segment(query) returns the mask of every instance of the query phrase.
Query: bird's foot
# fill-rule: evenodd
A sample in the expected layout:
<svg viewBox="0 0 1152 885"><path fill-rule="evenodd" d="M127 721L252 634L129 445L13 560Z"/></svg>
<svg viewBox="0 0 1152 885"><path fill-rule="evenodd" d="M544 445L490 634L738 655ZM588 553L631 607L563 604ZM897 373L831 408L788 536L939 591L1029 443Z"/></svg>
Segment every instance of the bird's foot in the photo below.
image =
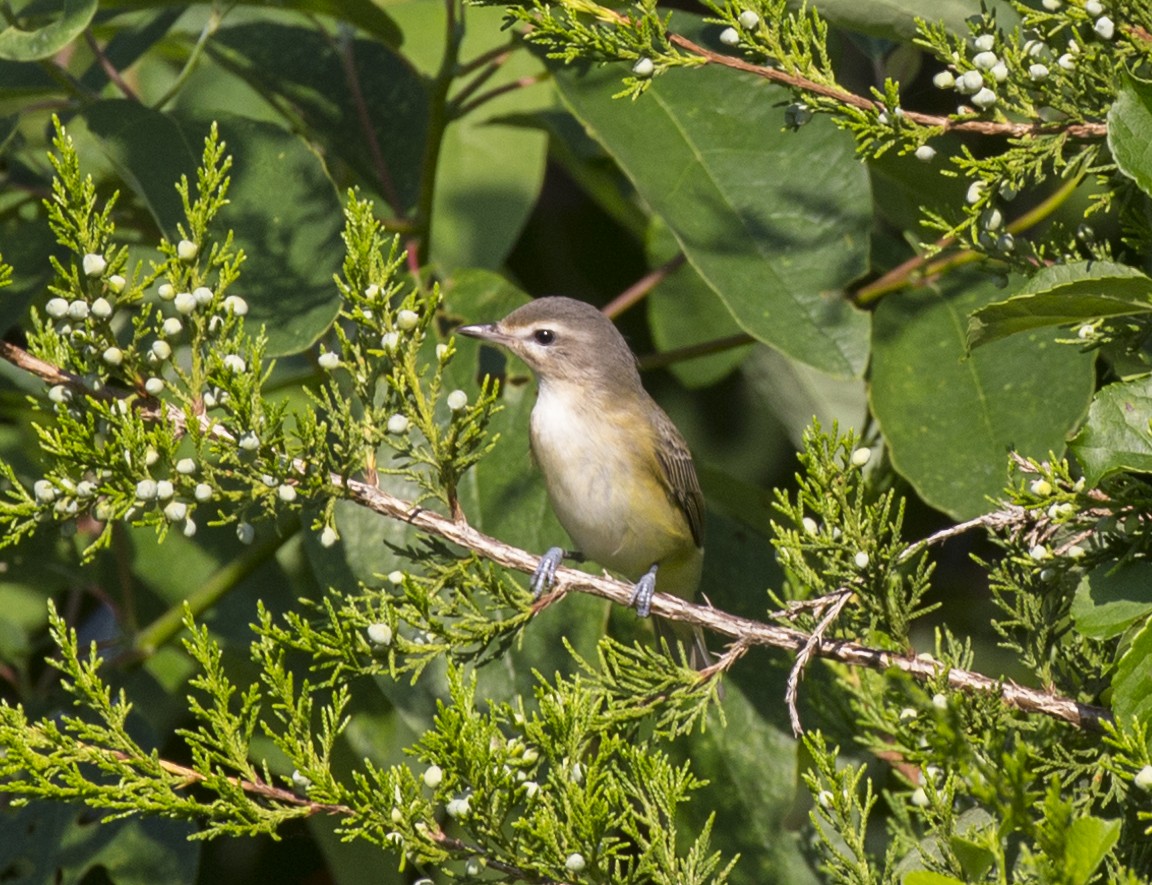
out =
<svg viewBox="0 0 1152 885"><path fill-rule="evenodd" d="M560 547L552 547L542 557L533 575L530 586L534 598L538 598L554 584L556 570L562 563L566 556L565 550Z"/></svg>
<svg viewBox="0 0 1152 885"><path fill-rule="evenodd" d="M636 584L629 604L634 607L639 617L649 617L651 605L655 589L657 566L653 565L650 569Z"/></svg>

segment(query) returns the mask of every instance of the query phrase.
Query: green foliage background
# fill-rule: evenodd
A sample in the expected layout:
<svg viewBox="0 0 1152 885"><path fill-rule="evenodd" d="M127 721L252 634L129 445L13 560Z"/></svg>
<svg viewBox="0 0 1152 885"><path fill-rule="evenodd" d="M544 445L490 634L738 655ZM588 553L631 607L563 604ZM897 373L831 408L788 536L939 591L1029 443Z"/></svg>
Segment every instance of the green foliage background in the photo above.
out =
<svg viewBox="0 0 1152 885"><path fill-rule="evenodd" d="M1148 881L1146 786L1133 779L1147 767L1148 493L1152 406L1147 380L1152 114L1152 21L1144 4L915 2L817 2L815 17L774 2L676 7L320 0L230 5L75 2L3 4L0 67L0 329L63 363L77 355L44 313L53 294L96 294L80 260L100 244L143 316L119 382L144 397L146 322L167 310L156 284L176 278L243 298L247 315L193 334L206 375L280 434L251 461L195 433L196 453L222 464L217 511L189 535L156 508L140 515L127 467L101 518L72 522L27 492L52 466L34 422L76 432L56 448L84 463L82 429L40 379L0 363L0 459L9 466L0 595L0 652L9 794L36 780L25 738L71 709L59 673L92 712L108 686L131 703L118 727L83 735L143 751L134 773L104 767L107 778L166 777L147 754L220 777L157 797L151 813L92 825L105 811L144 811L147 803L58 790L0 808L0 880L154 882L498 880L816 882ZM532 553L563 542L526 449L533 389L525 370L450 334L457 323L496 320L531 296L562 293L603 305L640 280L644 298L616 309L655 393L691 442L710 509L703 595L719 609L753 618L848 586L862 597L831 635L1035 686L1118 714L1105 738L933 683L814 664L801 688L801 718L819 736L795 742L783 700L791 655L760 648L734 664L723 701L649 652L647 627L599 598L576 593L532 616L523 591L495 570L367 508L326 479L378 469L381 488L448 514L457 504L473 528ZM943 69L974 70L975 39L993 31L1013 69L999 106L964 121L1047 125L1013 137L943 124L960 99L932 83ZM529 817L522 779L485 783L477 747L520 759L538 744L560 785L559 818ZM246 711L195 716L189 693L216 699L229 686L260 686L284 731L243 727ZM965 536L924 564L904 551L933 531L996 511L1019 516L989 542ZM441 801L453 790L491 798L492 831L456 829ZM796 77L791 86L694 56L668 34ZM223 772L296 791L327 810L233 789ZM174 245L198 226L223 252L184 262ZM427 445L396 443L383 428L392 411L411 417ZM420 324L395 361L379 337L399 329L401 307ZM224 343L244 354L252 378L219 381ZM155 440L140 421L138 458L156 444L173 463L188 450ZM188 205L221 192L203 172L228 173L227 205ZM386 653L362 638L369 623L399 637ZM337 352L348 375L333 383L316 359ZM198 392L169 380L171 402L190 409ZM1054 71L1044 84L1023 74L1036 57ZM432 819L468 849L428 839ZM469 395L459 415L440 402L449 389ZM66 243L60 228L80 218L93 226ZM1072 68L1056 62L1067 39L1079 40ZM54 178L73 202L51 215ZM788 621L811 631L819 617L799 608ZM219 745L195 736L195 722L214 725ZM285 451L319 471L301 481ZM481 381L500 376L499 411ZM863 110L832 86L874 101ZM209 132L225 147L207 163ZM105 664L85 664L93 640ZM592 868L564 867L576 851Z"/></svg>

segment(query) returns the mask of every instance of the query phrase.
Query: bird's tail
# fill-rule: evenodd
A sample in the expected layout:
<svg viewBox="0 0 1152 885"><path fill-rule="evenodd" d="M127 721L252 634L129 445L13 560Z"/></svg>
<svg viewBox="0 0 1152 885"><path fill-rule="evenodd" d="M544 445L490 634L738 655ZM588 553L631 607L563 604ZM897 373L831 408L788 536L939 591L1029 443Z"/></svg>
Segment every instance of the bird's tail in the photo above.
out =
<svg viewBox="0 0 1152 885"><path fill-rule="evenodd" d="M666 648L673 658L697 670L704 670L715 664L715 659L707 647L703 630L697 625L654 617L653 622L658 642Z"/></svg>

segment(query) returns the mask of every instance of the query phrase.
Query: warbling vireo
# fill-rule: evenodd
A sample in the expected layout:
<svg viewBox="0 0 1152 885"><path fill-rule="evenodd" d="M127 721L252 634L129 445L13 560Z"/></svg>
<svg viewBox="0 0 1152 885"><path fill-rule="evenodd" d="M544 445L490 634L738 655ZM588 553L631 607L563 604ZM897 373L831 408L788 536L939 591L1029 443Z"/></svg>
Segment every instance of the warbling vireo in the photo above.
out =
<svg viewBox="0 0 1152 885"><path fill-rule="evenodd" d="M614 324L592 305L563 296L536 299L496 323L462 326L457 332L502 346L525 362L538 378L538 393L530 421L531 448L544 477L551 505L581 554L637 583L631 600L640 616L647 616L655 588L691 600L697 589L702 568L703 500L689 449L674 424L642 387L635 357ZM705 667L710 661L700 629L676 623L672 627L695 667ZM549 586L566 552L558 546L547 551L531 583L537 597Z"/></svg>

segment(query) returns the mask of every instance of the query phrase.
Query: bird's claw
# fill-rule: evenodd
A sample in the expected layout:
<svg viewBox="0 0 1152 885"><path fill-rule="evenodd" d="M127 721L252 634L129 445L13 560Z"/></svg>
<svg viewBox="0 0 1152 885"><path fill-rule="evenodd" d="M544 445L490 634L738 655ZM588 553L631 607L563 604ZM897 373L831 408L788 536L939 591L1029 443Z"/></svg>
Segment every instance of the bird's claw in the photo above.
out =
<svg viewBox="0 0 1152 885"><path fill-rule="evenodd" d="M554 583L556 571L565 558L565 550L560 547L552 547L541 558L532 578L530 586L534 598L538 599Z"/></svg>
<svg viewBox="0 0 1152 885"><path fill-rule="evenodd" d="M636 583L629 603L636 611L639 617L649 617L651 605L655 589L657 566L653 565L649 571Z"/></svg>

